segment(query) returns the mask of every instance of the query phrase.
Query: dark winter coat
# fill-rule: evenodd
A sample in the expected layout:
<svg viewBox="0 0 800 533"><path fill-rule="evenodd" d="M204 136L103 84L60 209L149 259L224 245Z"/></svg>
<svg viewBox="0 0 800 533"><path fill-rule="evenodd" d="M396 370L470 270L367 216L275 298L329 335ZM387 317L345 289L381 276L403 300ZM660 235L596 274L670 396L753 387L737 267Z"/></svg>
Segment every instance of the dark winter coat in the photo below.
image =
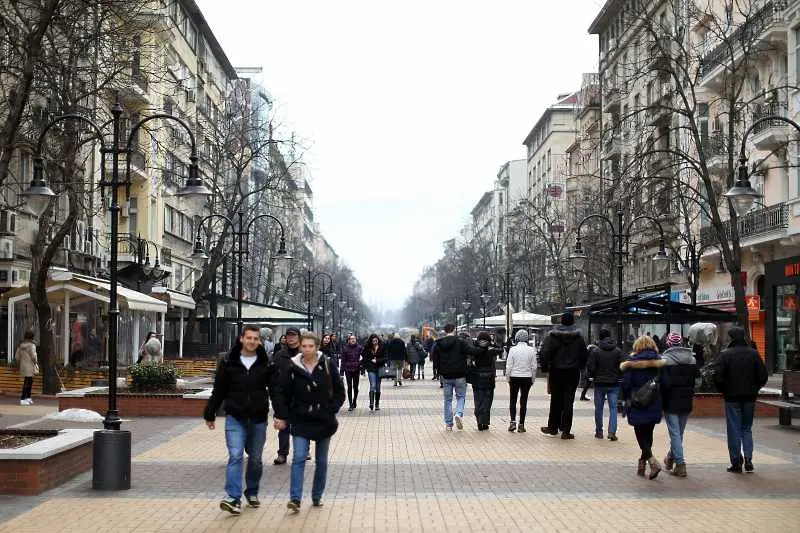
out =
<svg viewBox="0 0 800 533"><path fill-rule="evenodd" d="M275 419L288 420L291 435L304 437L316 441L328 438L335 434L338 428L336 415L345 401L345 390L337 368L325 356L320 353L311 374L307 371L302 361L302 353L293 357L287 372L282 376L278 394L275 395Z"/></svg>
<svg viewBox="0 0 800 533"><path fill-rule="evenodd" d="M218 410L224 401L226 414L241 420L247 420L258 423L266 421L269 409L269 400L271 395L274 403L276 397L274 385L276 367L271 363L263 346L257 348L257 359L248 370L241 361L241 344L237 343L228 355L219 360L217 367L213 389L204 411L204 420L214 421Z"/></svg>
<svg viewBox="0 0 800 533"><path fill-rule="evenodd" d="M668 378L661 388L664 412L670 414L688 414L692 412L695 386L695 379L698 373L695 358L691 349L682 347L674 347L666 350L662 356L666 363L662 371Z"/></svg>
<svg viewBox="0 0 800 533"><path fill-rule="evenodd" d="M406 353L406 346L404 341L398 337L394 337L387 343L385 347L387 358L392 361L406 361L407 354Z"/></svg>
<svg viewBox="0 0 800 533"><path fill-rule="evenodd" d="M291 363L291 358L295 356L300 352L299 345L295 348L291 348L287 345L280 345L280 347L274 355L273 354L272 360L275 367L274 378L276 387L279 385L282 374L287 371Z"/></svg>
<svg viewBox="0 0 800 533"><path fill-rule="evenodd" d="M378 368L384 366L387 360L383 343L380 341L377 349L373 354L372 337L370 337L365 346L362 353L362 365L366 372L373 373L378 373ZM372 359L376 359L376 363L372 363Z"/></svg>
<svg viewBox="0 0 800 533"><path fill-rule="evenodd" d="M360 371L361 365L361 361L362 347L357 344L351 346L349 343L343 345L341 352L341 366L343 372L356 373Z"/></svg>
<svg viewBox="0 0 800 533"><path fill-rule="evenodd" d="M425 353L421 349L421 344L410 341L406 347L407 359L410 364L419 364L421 360L424 360L424 356L425 355L421 356L420 352Z"/></svg>
<svg viewBox="0 0 800 533"><path fill-rule="evenodd" d="M479 340L474 343L478 351L472 358L473 369L471 371L472 375L471 384L474 389L494 389L496 378L495 361L502 350L491 344L491 342L486 340Z"/></svg>
<svg viewBox="0 0 800 533"><path fill-rule="evenodd" d="M722 393L726 402L754 402L760 389L766 384L768 377L766 368L758 352L752 348L742 339L732 339L727 349L721 352L714 367L714 382L718 391Z"/></svg>
<svg viewBox="0 0 800 533"><path fill-rule="evenodd" d="M658 376L662 388L666 381L661 368L665 365L665 361L659 358L658 352L646 350L632 356L629 360L620 365L623 372L622 391L622 397L626 402L626 412L629 424L633 426L660 423L663 408L661 395L656 395L652 402L647 407L633 407L629 401L636 390L647 382L653 377Z"/></svg>
<svg viewBox="0 0 800 533"><path fill-rule="evenodd" d="M598 345L594 347L588 352L587 368L588 377L594 380L595 386L603 386L608 387L618 385L622 375L620 366L625 360L621 350L611 338L606 338L599 341Z"/></svg>
<svg viewBox="0 0 800 533"><path fill-rule="evenodd" d="M480 352L472 343L453 335L447 335L437 340L433 349L433 354L432 358L440 376L446 379L456 379L466 377L467 369L467 357L476 355Z"/></svg>
<svg viewBox="0 0 800 533"><path fill-rule="evenodd" d="M562 326L553 329L546 335L539 352L539 364L543 371L547 372L551 369L573 370L582 369L586 366L588 355L587 346L579 330L573 326Z"/></svg>

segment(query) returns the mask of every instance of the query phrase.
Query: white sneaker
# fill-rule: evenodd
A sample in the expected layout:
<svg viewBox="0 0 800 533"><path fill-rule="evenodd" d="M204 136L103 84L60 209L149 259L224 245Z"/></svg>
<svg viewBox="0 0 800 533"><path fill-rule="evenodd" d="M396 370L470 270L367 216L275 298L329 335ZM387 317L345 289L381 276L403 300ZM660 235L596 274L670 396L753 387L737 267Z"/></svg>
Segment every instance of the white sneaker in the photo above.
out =
<svg viewBox="0 0 800 533"><path fill-rule="evenodd" d="M452 426L448 425L446 427L446 431L451 432L452 432L453 428Z"/></svg>
<svg viewBox="0 0 800 533"><path fill-rule="evenodd" d="M33 398L29 398L25 401L27 401L27 405L33 405L34 403L32 399Z"/></svg>
<svg viewBox="0 0 800 533"><path fill-rule="evenodd" d="M23 399L21 400L20 401L20 405L28 405L27 400Z"/></svg>
<svg viewBox="0 0 800 533"><path fill-rule="evenodd" d="M458 415L455 415L454 419L455 421L455 423L458 429L461 430L463 429L463 425L462 416Z"/></svg>

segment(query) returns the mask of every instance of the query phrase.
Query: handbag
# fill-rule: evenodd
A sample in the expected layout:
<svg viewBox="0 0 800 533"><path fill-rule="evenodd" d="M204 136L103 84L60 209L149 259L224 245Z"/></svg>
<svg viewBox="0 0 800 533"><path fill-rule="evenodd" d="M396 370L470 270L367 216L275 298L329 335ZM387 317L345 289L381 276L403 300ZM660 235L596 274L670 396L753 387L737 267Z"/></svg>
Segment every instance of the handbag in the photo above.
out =
<svg viewBox="0 0 800 533"><path fill-rule="evenodd" d="M36 375L38 375L40 371L39 366L38 364L34 364L33 370L33 374Z"/></svg>
<svg viewBox="0 0 800 533"><path fill-rule="evenodd" d="M396 376L394 369L387 365L385 364L379 366L377 370L378 378L381 379L395 378Z"/></svg>
<svg viewBox="0 0 800 533"><path fill-rule="evenodd" d="M654 376L636 390L631 397L631 406L635 408L646 408L655 400L660 391L660 383L658 377Z"/></svg>

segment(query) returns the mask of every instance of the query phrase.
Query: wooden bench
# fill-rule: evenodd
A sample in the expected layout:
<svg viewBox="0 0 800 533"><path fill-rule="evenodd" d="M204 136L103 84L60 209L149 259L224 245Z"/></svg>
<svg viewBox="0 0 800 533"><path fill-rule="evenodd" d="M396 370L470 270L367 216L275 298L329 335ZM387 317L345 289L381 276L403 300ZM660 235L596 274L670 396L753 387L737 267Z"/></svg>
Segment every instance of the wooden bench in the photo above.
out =
<svg viewBox="0 0 800 533"><path fill-rule="evenodd" d="M787 371L784 372L782 379L781 394L780 400L757 400L761 403L773 406L778 407L779 411L779 424L783 426L792 426L792 420L793 410L800 410L800 371Z"/></svg>

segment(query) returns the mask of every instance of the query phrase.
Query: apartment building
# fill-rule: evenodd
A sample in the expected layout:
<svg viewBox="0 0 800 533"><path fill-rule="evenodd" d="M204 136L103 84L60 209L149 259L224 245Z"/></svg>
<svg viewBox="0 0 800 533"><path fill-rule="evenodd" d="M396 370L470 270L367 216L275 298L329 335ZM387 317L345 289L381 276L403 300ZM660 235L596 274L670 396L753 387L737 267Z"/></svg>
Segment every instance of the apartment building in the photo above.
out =
<svg viewBox="0 0 800 533"><path fill-rule="evenodd" d="M798 78L798 1L776 0L745 2L656 2L644 4L621 0L609 0L588 30L600 37L600 72L602 88L604 182L621 184L611 195L626 199L634 208L665 215L664 206L692 222L674 227L673 251L679 264L672 275L673 299L690 300L692 276L697 276L696 302L729 310L735 308L731 278L720 258L718 235L707 217L708 196L703 186L706 171L718 197L733 184L740 145L745 132L752 126L745 145L752 186L763 195L750 212L738 218L737 227L742 248L741 267L753 337L764 354L771 372L790 367L800 346L797 304L800 287L796 276L800 246L800 207L800 173L795 145L796 132L784 122L760 119L774 114L796 120L798 112L794 91ZM636 285L664 279L643 257L632 277ZM658 188L666 177L685 189L671 192ZM697 77L676 77L677 65L686 65ZM724 221L731 214L723 198L718 207ZM694 186L700 201L683 201ZM700 257L698 264L686 264L695 251ZM633 173L640 177L639 185L630 186ZM690 169L686 161L705 163ZM693 96L689 102L679 97L687 93ZM670 151L683 157L670 160Z"/></svg>

